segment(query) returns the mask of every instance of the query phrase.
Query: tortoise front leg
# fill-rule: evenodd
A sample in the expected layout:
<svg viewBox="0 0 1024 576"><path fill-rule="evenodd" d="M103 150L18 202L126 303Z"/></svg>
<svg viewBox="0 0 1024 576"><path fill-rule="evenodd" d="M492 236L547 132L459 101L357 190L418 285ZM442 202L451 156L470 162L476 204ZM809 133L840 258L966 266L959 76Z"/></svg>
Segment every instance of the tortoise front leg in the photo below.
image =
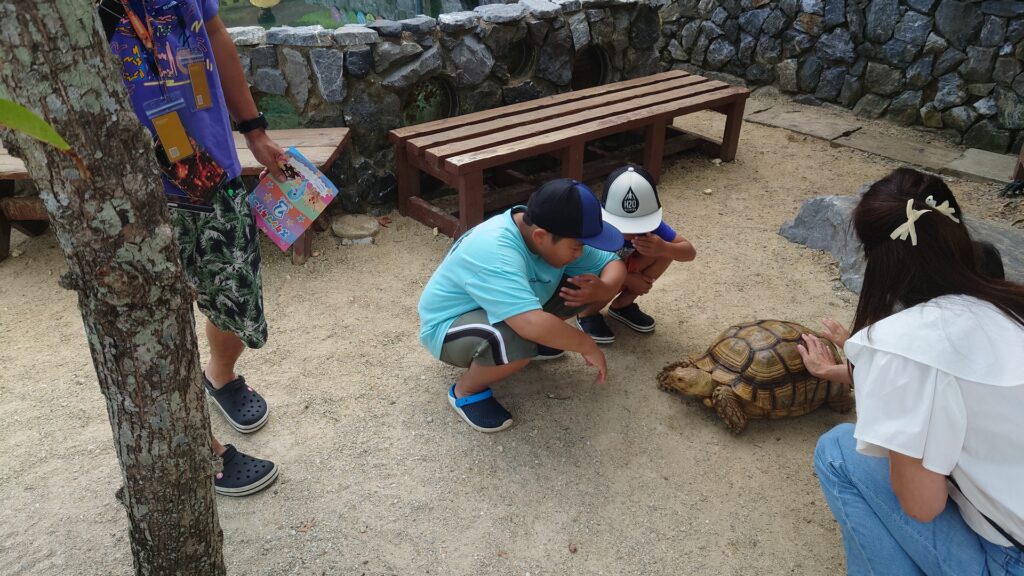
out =
<svg viewBox="0 0 1024 576"><path fill-rule="evenodd" d="M733 433L738 434L744 430L747 424L747 418L743 410L740 399L729 386L724 385L720 385L713 391L711 402L718 415L729 427Z"/></svg>

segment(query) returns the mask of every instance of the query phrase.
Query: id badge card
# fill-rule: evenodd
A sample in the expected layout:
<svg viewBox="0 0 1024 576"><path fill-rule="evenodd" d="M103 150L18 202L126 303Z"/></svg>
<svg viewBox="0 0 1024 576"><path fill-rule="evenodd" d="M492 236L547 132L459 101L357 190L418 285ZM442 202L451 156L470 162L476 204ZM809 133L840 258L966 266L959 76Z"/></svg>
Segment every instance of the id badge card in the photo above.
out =
<svg viewBox="0 0 1024 576"><path fill-rule="evenodd" d="M198 111L210 108L213 104L211 96L209 83L207 73L207 62L205 58L202 54L195 54L191 52L180 57L181 66L185 67L188 72L192 90L194 110Z"/></svg>
<svg viewBox="0 0 1024 576"><path fill-rule="evenodd" d="M178 112L185 108L185 102L179 97L167 97L144 103L144 110L154 129L161 145L171 164L192 156L194 152Z"/></svg>

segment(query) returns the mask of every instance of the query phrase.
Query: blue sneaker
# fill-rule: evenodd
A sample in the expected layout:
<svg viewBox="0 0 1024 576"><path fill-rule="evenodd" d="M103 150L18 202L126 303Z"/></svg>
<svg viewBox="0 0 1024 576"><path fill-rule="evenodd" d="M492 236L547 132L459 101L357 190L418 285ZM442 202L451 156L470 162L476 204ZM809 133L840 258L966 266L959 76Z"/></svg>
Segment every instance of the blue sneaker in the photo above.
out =
<svg viewBox="0 0 1024 576"><path fill-rule="evenodd" d="M538 352L532 359L541 361L548 360L552 360L564 356L565 352L566 351L555 348L539 344L537 344Z"/></svg>
<svg viewBox="0 0 1024 576"><path fill-rule="evenodd" d="M456 398L454 394L454 383L449 390L448 395L449 404L471 427L478 431L488 433L498 432L510 427L513 423L511 415L493 396L493 392L489 388L476 394L461 398Z"/></svg>

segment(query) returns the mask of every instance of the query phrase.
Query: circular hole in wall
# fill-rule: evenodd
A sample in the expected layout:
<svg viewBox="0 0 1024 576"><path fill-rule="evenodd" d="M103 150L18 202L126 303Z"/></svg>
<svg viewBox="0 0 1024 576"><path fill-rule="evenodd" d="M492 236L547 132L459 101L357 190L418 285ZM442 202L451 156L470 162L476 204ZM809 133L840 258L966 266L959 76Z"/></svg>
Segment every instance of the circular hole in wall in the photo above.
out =
<svg viewBox="0 0 1024 576"><path fill-rule="evenodd" d="M609 73L609 63L607 55L602 48L591 45L576 53L573 63L571 86L573 90L587 88L604 84L608 81Z"/></svg>
<svg viewBox="0 0 1024 576"><path fill-rule="evenodd" d="M452 117L458 113L458 99L450 83L443 79L435 77L421 82L415 85L406 98L403 110L403 121L406 126Z"/></svg>
<svg viewBox="0 0 1024 576"><path fill-rule="evenodd" d="M536 58L536 51L533 45L526 39L513 43L506 52L497 59L504 65L511 78L522 78L528 76L533 70Z"/></svg>

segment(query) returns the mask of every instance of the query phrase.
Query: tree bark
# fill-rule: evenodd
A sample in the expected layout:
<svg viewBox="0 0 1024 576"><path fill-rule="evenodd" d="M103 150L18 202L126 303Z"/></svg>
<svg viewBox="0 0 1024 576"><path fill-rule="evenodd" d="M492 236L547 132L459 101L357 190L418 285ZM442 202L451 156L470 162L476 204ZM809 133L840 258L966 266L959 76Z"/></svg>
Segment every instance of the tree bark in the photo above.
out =
<svg viewBox="0 0 1024 576"><path fill-rule="evenodd" d="M188 574L197 575L224 574L222 541L212 487L213 462L206 402L199 381L199 362L192 309L193 292L184 278L149 135L133 114L118 69L102 35L90 0L0 0L0 96L33 110L51 124L73 148L71 155L9 130L0 131L6 147L23 158L38 188L69 269L61 279L62 286L76 290L96 373L106 403L124 484L118 495L128 513L135 570L138 575Z"/></svg>

